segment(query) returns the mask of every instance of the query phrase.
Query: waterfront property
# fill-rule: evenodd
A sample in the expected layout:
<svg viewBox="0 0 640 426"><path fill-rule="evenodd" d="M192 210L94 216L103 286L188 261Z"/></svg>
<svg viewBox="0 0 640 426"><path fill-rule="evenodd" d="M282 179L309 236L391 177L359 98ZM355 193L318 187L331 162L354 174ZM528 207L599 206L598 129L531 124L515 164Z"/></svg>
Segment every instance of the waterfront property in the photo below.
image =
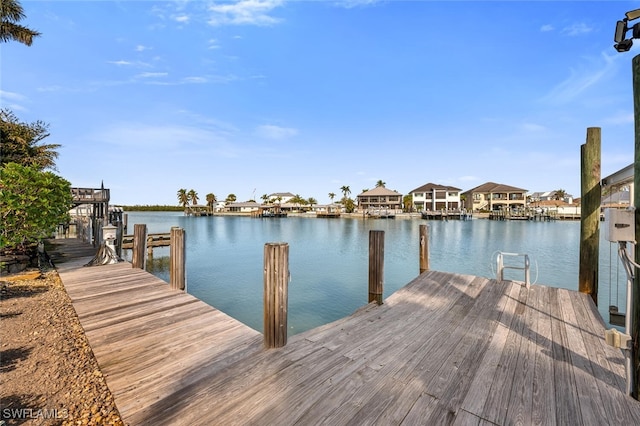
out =
<svg viewBox="0 0 640 426"><path fill-rule="evenodd" d="M418 211L428 211L457 210L461 208L460 199L460 193L461 189L449 186L428 183L410 191L413 208Z"/></svg>
<svg viewBox="0 0 640 426"><path fill-rule="evenodd" d="M492 182L488 182L462 193L465 198L464 206L468 211L489 210L512 209L522 209L526 207L527 201L527 190L507 185Z"/></svg>
<svg viewBox="0 0 640 426"><path fill-rule="evenodd" d="M393 212L402 211L402 194L388 189L383 186L379 186L371 190L365 191L357 196L357 204L360 211L364 212L377 210L378 211L386 211Z"/></svg>
<svg viewBox="0 0 640 426"><path fill-rule="evenodd" d="M339 320L293 336L284 348L264 350L260 334L183 292L171 290L167 284L141 270L133 270L128 263L82 268L85 258L59 265L58 270L124 421L129 425L258 424L534 424L640 424L640 403L625 395L623 353L604 342L604 326L590 296L564 289L533 285L529 289L517 282L435 271L425 272L387 298L382 306L372 303ZM78 252L79 240L62 240L58 252ZM363 283L363 301L366 297L366 283Z"/></svg>

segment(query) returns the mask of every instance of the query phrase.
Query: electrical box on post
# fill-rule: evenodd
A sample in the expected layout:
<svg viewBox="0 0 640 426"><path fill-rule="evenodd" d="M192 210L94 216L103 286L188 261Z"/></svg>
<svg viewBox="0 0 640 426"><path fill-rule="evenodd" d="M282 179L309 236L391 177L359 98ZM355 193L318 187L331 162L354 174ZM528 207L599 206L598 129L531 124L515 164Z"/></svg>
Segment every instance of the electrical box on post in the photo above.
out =
<svg viewBox="0 0 640 426"><path fill-rule="evenodd" d="M619 209L609 208L605 210L605 240L612 242L618 242L622 241L635 242L635 235L634 210L630 209Z"/></svg>

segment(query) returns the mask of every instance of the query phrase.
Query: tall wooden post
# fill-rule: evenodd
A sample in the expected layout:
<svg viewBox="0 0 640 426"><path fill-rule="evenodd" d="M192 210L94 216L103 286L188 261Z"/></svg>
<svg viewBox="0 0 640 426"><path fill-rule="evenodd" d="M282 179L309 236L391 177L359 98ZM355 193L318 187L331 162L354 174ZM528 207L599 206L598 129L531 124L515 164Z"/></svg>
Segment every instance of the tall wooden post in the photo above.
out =
<svg viewBox="0 0 640 426"><path fill-rule="evenodd" d="M369 237L369 302L376 301L379 306L383 303L384 262L384 231L376 230L370 230Z"/></svg>
<svg viewBox="0 0 640 426"><path fill-rule="evenodd" d="M640 271L635 267L634 281L632 287L632 294L626 296L631 297L631 313L627 312L627 315L631 315L631 327L630 333L632 340L632 344L630 356L631 362L631 396L636 399L640 399ZM634 180L635 232L636 240L640 239L640 55L636 55L632 61L633 90L635 132L634 173ZM635 243L634 250L635 263L640 263L640 249Z"/></svg>
<svg viewBox="0 0 640 426"><path fill-rule="evenodd" d="M601 196L601 187L600 183L601 177L601 128L593 127L587 129L586 143L581 146L581 217L580 240L579 283L579 291L590 294L597 306L598 300L598 276L599 254L599 231Z"/></svg>
<svg viewBox="0 0 640 426"><path fill-rule="evenodd" d="M419 233L420 237L419 242L419 268L421 274L429 269L429 257L428 234L428 229L427 225L421 224L419 227Z"/></svg>
<svg viewBox="0 0 640 426"><path fill-rule="evenodd" d="M170 231L170 287L173 289L182 290L184 291L186 287L186 280L185 267L186 263L185 248L185 233L184 229L177 227L172 227Z"/></svg>
<svg viewBox="0 0 640 426"><path fill-rule="evenodd" d="M134 224L134 233L132 255L132 267L134 268L145 269L146 265L146 256L145 258L147 235L147 229L146 224Z"/></svg>
<svg viewBox="0 0 640 426"><path fill-rule="evenodd" d="M287 243L266 243L264 249L264 343L266 348L274 348L286 346L287 341L288 286L289 274L289 247Z"/></svg>

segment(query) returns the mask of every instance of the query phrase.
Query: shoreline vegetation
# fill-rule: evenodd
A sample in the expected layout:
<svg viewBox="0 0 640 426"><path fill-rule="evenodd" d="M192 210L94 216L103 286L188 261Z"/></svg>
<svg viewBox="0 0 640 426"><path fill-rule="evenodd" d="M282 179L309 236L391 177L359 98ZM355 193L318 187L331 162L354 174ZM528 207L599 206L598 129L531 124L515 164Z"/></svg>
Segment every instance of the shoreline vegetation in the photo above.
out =
<svg viewBox="0 0 640 426"><path fill-rule="evenodd" d="M132 206L117 206L122 208L124 212L184 212L184 208L180 206L164 206L160 205L148 206L149 205L143 206L136 205ZM252 217L252 212L214 212L209 216L239 216ZM403 212L394 214L395 218L404 219L421 219L421 212L413 212L409 213ZM287 212L288 216L293 217L316 217L315 212ZM363 212L355 212L353 213L341 213L341 218L350 218L363 219ZM479 212L473 214L474 218L483 219L489 218L489 212Z"/></svg>

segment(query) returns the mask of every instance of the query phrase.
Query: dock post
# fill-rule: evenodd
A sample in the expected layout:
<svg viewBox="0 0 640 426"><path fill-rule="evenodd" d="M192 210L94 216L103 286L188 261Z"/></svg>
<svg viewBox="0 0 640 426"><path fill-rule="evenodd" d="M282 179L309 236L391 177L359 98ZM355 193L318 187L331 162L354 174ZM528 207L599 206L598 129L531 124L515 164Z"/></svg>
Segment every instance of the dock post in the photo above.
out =
<svg viewBox="0 0 640 426"><path fill-rule="evenodd" d="M147 236L147 229L146 224L134 224L134 233L132 255L132 267L134 268L145 269L146 265L146 260L145 256Z"/></svg>
<svg viewBox="0 0 640 426"><path fill-rule="evenodd" d="M186 262L185 249L185 230L179 227L172 227L170 231L170 288L178 290L185 290L186 286L186 281L185 266Z"/></svg>
<svg viewBox="0 0 640 426"><path fill-rule="evenodd" d="M429 269L429 257L428 234L428 230L427 225L420 225L419 228L420 241L419 254L419 268L421 274Z"/></svg>
<svg viewBox="0 0 640 426"><path fill-rule="evenodd" d="M383 303L384 262L384 231L378 230L370 230L369 237L369 303L375 300L379 306Z"/></svg>
<svg viewBox="0 0 640 426"><path fill-rule="evenodd" d="M287 342L288 287L289 275L289 248L288 243L266 243L264 248L264 343L266 348L276 348L285 346Z"/></svg>
<svg viewBox="0 0 640 426"><path fill-rule="evenodd" d="M601 144L601 128L593 127L587 129L586 143L581 146L581 197L582 203L581 214L579 272L579 291L590 295L597 306L598 303L598 275L599 253L599 231L601 196L600 176L601 166L600 154Z"/></svg>
<svg viewBox="0 0 640 426"><path fill-rule="evenodd" d="M631 300L631 312L626 312L630 317L630 331L632 342L630 354L631 374L629 379L631 391L630 395L636 400L640 400L640 276L636 270L633 282L632 289L632 294L627 295ZM634 116L634 193L633 204L635 208L634 216L636 241L640 233L640 55L636 55L632 61ZM634 245L634 257L637 264L640 260L640 246L636 242Z"/></svg>

